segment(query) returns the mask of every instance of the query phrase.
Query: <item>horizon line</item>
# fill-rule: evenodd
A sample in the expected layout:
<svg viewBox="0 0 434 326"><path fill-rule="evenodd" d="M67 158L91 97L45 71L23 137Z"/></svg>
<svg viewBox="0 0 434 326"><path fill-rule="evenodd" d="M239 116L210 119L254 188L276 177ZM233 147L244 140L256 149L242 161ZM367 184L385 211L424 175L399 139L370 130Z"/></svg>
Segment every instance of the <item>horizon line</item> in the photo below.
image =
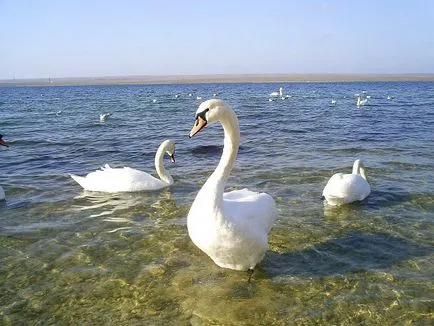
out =
<svg viewBox="0 0 434 326"><path fill-rule="evenodd" d="M47 77L0 79L0 86L38 86L49 85L58 86L81 85L99 85L122 84L160 84L183 83L231 83L244 82L248 83L275 82L346 82L369 81L434 81L434 73L256 73L236 74L219 73L215 74L184 74L162 75L119 75L71 77L59 77L49 76Z"/></svg>

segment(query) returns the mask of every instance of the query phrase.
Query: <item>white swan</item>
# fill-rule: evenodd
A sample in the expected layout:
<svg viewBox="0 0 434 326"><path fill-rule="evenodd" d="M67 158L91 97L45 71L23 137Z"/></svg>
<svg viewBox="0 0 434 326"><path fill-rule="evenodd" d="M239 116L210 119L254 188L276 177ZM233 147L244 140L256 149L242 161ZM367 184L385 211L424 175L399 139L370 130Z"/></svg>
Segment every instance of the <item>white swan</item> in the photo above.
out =
<svg viewBox="0 0 434 326"><path fill-rule="evenodd" d="M336 206L349 203L356 201L361 201L369 195L371 190L367 181L364 164L359 158L354 162L353 167L352 174L335 173L329 180L323 191L323 195L329 205Z"/></svg>
<svg viewBox="0 0 434 326"><path fill-rule="evenodd" d="M107 164L99 170L90 173L85 177L83 177L71 174L71 177L85 189L91 191L112 192L129 192L151 190L158 190L169 186L173 184L173 178L169 175L164 167L163 162L164 153L167 153L170 157L172 162L175 162L174 156L175 146L171 140L165 140L159 147L155 156L155 167L160 180L145 172L127 167L119 168L112 168Z"/></svg>
<svg viewBox="0 0 434 326"><path fill-rule="evenodd" d="M279 92L275 91L269 94L270 97L281 97L282 99L283 95L283 89L281 86L279 89Z"/></svg>
<svg viewBox="0 0 434 326"><path fill-rule="evenodd" d="M366 104L367 103L367 99L365 98L366 99L362 99L360 95L357 97L357 106L361 106Z"/></svg>
<svg viewBox="0 0 434 326"><path fill-rule="evenodd" d="M108 118L112 115L109 113L102 113L104 114L100 114L100 122L104 122L108 120Z"/></svg>
<svg viewBox="0 0 434 326"><path fill-rule="evenodd" d="M5 198L5 193L2 187L0 185L0 200L4 200ZM9 145L2 139L3 137L0 133L0 145L7 147L9 147Z"/></svg>
<svg viewBox="0 0 434 326"><path fill-rule="evenodd" d="M193 243L208 255L218 266L235 270L252 270L264 257L268 244L268 234L277 216L276 204L272 197L265 193L259 193L244 189L224 193L224 189L237 156L240 139L240 134L237 116L234 111L221 100L213 99L201 103L196 113L196 121L190 133L191 138L208 124L220 121L224 130L224 146L222 156L217 167L199 191L190 209L187 219L188 232Z"/></svg>

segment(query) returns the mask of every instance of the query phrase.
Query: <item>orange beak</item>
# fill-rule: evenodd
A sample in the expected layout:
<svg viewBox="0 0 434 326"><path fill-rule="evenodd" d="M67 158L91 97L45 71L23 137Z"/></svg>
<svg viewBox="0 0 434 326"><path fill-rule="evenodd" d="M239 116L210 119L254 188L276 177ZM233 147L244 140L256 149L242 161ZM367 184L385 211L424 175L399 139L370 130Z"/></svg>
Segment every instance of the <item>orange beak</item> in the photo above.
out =
<svg viewBox="0 0 434 326"><path fill-rule="evenodd" d="M206 126L207 122L206 120L199 116L198 116L193 127L190 132L189 137L191 138Z"/></svg>

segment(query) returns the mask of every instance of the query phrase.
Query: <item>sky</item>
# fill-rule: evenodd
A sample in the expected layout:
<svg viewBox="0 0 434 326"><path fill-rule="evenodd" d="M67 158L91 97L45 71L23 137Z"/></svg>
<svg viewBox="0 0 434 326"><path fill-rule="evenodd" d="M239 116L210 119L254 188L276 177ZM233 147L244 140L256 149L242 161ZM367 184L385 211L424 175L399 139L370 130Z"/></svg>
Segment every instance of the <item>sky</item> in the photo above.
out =
<svg viewBox="0 0 434 326"><path fill-rule="evenodd" d="M303 74L326 73L371 74L434 73L434 1L413 0L409 1L393 0L231 0L158 0L62 0L0 0L0 79L122 76L226 74Z"/></svg>

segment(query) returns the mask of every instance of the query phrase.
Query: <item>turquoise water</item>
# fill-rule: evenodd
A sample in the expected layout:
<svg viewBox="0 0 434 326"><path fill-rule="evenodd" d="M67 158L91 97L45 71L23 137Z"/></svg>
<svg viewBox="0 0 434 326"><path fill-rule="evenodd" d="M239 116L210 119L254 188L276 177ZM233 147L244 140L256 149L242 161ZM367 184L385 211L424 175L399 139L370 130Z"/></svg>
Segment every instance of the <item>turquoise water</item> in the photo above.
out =
<svg viewBox="0 0 434 326"><path fill-rule="evenodd" d="M6 325L32 324L193 325L386 324L432 324L434 319L434 188L433 184L434 160L434 82L355 83L216 84L0 88L0 132L12 147L0 150L0 182L6 193L6 201L0 203L0 322ZM191 243L187 233L186 216L196 193L218 163L224 134L219 126L210 126L191 140L188 136L199 101L195 97L210 98L215 94L229 103L238 114L241 131L241 149L227 189L247 188L271 193L277 203L279 216L269 238L270 248L249 285L247 273L221 269ZM69 177L69 173L84 175L108 163L113 166L129 166L155 174L153 163L156 148L169 137L177 144L175 165L166 160L166 168L176 180L172 188L154 193L108 194L85 192ZM372 192L364 202L337 208L326 207L321 199L322 188L335 172L349 172L356 157L364 160ZM291 98L269 102L268 94L282 86ZM368 105L356 108L355 93L369 94ZM99 113L113 113L107 122L99 123Z"/></svg>

